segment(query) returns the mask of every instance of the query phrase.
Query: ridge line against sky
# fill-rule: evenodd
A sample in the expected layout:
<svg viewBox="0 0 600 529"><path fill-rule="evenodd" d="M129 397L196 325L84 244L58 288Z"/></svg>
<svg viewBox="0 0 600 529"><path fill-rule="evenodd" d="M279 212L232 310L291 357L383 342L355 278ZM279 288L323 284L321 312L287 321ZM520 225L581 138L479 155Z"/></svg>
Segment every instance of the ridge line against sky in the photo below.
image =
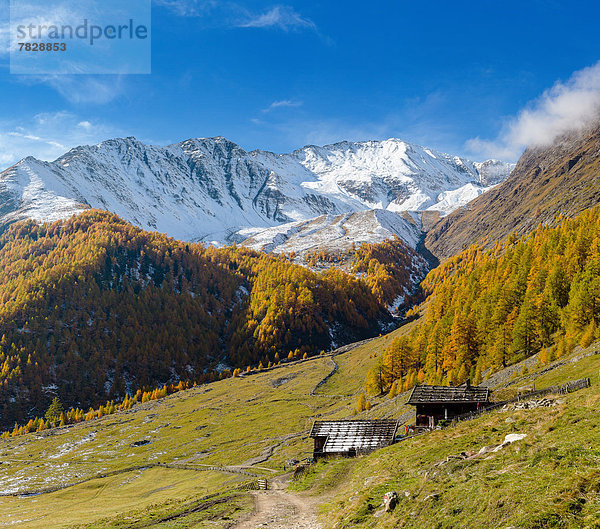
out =
<svg viewBox="0 0 600 529"><path fill-rule="evenodd" d="M247 149L290 152L307 144L321 145L341 141L379 140L394 137L479 161L490 157L514 161L527 143L547 142L573 125L584 125L597 110L600 79L594 21L600 8L584 2L508 2L500 6L492 2L431 2L426 5L377 1L367 6L357 1L318 3L297 2L190 0L153 0L153 74L146 76L10 76L5 42L8 0L0 0L0 90L1 99L12 102L0 111L0 165L1 169L30 154L50 161L75 145L95 143L113 137L134 136L145 142L164 145L192 137L224 136ZM578 17L579 7L586 7L589 16ZM569 28L568 38L559 39L555 36Z"/></svg>

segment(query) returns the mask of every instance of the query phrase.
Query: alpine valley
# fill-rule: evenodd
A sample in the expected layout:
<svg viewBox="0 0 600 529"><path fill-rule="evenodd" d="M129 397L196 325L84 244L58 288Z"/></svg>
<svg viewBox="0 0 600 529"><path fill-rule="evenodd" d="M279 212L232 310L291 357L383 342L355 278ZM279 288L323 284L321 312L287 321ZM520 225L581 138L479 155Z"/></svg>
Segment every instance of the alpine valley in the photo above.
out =
<svg viewBox="0 0 600 529"><path fill-rule="evenodd" d="M75 148L51 163L28 157L0 174L1 243L0 328L3 369L1 379L9 398L1 403L3 425L41 413L55 390L69 406L88 406L152 385L188 379L203 380L219 372L261 363L265 366L282 358L313 353L376 335L394 324L394 317L409 307L434 259L421 245L424 227L506 179L513 165L492 160L478 163L395 140L310 146L283 156L261 151L247 152L224 138L196 139L165 147L146 146L132 137ZM233 240L241 246L225 246Z"/></svg>
<svg viewBox="0 0 600 529"><path fill-rule="evenodd" d="M285 529L515 527L527 529L597 527L600 520L599 434L597 373L600 368L600 213L598 202L600 128L595 126L559 137L550 145L528 147L516 165L491 160L477 163L393 139L303 148L290 154L248 151L222 138L196 139L165 147L148 146L130 137L73 149L52 163L26 158L0 174L0 426L0 527L97 529L252 528ZM396 419L395 443L367 455L312 461L312 440L307 437L314 420ZM433 431L410 436L416 410L407 404L414 386L428 384L460 394L472 385L496 401L486 413L462 422L439 421ZM381 502L388 491L396 492L396 509L386 512ZM274 490L247 492L259 486Z"/></svg>

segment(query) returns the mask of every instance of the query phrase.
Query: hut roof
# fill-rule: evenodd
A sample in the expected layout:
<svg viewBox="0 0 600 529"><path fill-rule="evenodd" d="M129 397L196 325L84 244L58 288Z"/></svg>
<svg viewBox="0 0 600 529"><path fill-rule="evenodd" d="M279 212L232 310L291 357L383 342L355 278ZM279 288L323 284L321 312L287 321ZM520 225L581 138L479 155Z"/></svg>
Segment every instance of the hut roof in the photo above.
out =
<svg viewBox="0 0 600 529"><path fill-rule="evenodd" d="M407 403L413 405L426 403L430 404L467 403L485 403L489 402L489 389L485 387L465 385L454 387L421 385L414 388Z"/></svg>
<svg viewBox="0 0 600 529"><path fill-rule="evenodd" d="M361 450L372 450L387 446L393 443L398 425L398 420L340 420L336 421L315 421L310 433L310 438L323 437L328 438L323 448L323 453L344 453L352 449Z"/></svg>

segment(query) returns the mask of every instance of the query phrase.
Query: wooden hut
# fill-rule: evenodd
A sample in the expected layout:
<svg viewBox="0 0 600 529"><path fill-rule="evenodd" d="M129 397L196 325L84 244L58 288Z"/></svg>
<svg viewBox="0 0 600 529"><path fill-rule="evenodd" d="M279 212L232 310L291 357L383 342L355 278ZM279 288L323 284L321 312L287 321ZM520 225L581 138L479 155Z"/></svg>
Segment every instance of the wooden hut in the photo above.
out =
<svg viewBox="0 0 600 529"><path fill-rule="evenodd" d="M349 456L354 456L361 453L366 453L393 444L398 426L398 420L338 420L336 421L314 421L309 437L314 438L314 445L313 458L317 458L336 455Z"/></svg>
<svg viewBox="0 0 600 529"><path fill-rule="evenodd" d="M485 387L473 386L468 381L464 384L457 387L433 386L423 385L414 387L407 404L416 406L416 420L415 427L420 428L434 428L442 420L451 420L455 417L466 413L473 412L489 404L490 389Z"/></svg>

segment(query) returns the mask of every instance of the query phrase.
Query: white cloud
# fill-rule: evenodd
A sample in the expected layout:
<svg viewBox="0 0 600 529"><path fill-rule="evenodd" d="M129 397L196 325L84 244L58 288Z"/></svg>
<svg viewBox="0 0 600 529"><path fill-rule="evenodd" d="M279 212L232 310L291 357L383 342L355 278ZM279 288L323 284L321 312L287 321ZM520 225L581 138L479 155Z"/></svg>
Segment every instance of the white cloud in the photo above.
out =
<svg viewBox="0 0 600 529"><path fill-rule="evenodd" d="M309 19L302 16L289 6L279 5L272 8L265 13L258 15L249 16L246 20L240 23L238 27L251 28L271 28L275 27L286 31L290 30L307 29L317 30L314 22Z"/></svg>
<svg viewBox="0 0 600 529"><path fill-rule="evenodd" d="M547 146L563 134L581 129L594 123L598 118L600 111L600 61L594 65L574 73L567 82L558 82L525 108L515 117L509 120L495 140L486 140L478 137L466 141L466 148L471 152L497 158L515 160L527 146Z"/></svg>
<svg viewBox="0 0 600 529"><path fill-rule="evenodd" d="M317 31L317 26L313 21L301 15L290 6L286 5L276 5L262 13L253 12L237 2L210 0L152 0L155 5L168 9L177 16L202 18L205 24L220 27L243 28L277 28L285 31L306 29Z"/></svg>
<svg viewBox="0 0 600 529"><path fill-rule="evenodd" d="M281 100L279 101L275 101L270 104L267 108L263 109L263 112L267 113L273 110L280 108L294 108L299 107L303 105L303 101L285 100Z"/></svg>
<svg viewBox="0 0 600 529"><path fill-rule="evenodd" d="M33 156L40 159L49 161L55 159L73 147L85 144L94 144L111 137L119 135L119 131L102 124L87 120L82 120L72 113L61 111L61 112L37 114L28 121L0 122L0 170L5 168L27 156Z"/></svg>
<svg viewBox="0 0 600 529"><path fill-rule="evenodd" d="M191 17L196 17L208 15L220 8L224 8L224 4L229 5L225 2L219 2L216 0L153 0L153 4L169 9L178 16Z"/></svg>

